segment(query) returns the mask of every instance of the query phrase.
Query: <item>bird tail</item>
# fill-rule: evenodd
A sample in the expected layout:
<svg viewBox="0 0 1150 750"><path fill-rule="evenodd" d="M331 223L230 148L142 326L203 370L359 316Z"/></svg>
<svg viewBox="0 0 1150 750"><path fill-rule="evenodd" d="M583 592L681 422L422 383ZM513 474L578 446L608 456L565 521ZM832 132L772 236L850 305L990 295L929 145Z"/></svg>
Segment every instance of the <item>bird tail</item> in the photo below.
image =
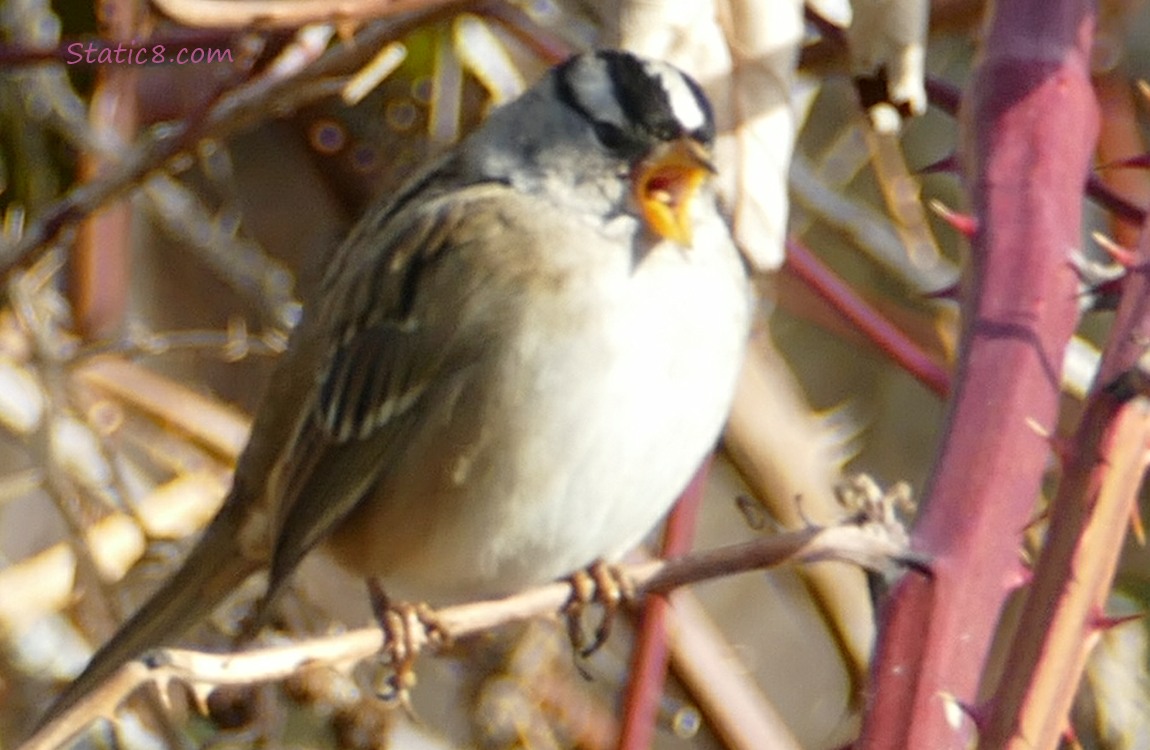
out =
<svg viewBox="0 0 1150 750"><path fill-rule="evenodd" d="M122 666L152 649L169 644L206 616L260 566L243 555L238 539L240 526L245 515L242 505L233 492L179 569L95 654L85 669L57 698L39 722L37 733L88 695Z"/></svg>

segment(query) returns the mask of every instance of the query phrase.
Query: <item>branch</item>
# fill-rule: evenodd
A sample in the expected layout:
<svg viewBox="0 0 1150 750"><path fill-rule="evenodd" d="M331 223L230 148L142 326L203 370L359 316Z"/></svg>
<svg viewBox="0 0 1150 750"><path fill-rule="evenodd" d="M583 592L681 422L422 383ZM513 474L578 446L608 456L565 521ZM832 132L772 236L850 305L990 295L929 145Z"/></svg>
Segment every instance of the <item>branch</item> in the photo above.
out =
<svg viewBox="0 0 1150 750"><path fill-rule="evenodd" d="M195 685L242 685L287 679L305 665L345 666L378 656L387 644L383 631L375 626L332 637L305 640L290 646L261 649L235 654L213 654L167 648L125 665L96 690L27 741L20 750L46 750L60 746L99 716L111 716L116 707L141 685L153 682L165 689L173 679ZM885 517L856 523L787 533L673 559L625 566L622 572L633 580L637 595L663 593L684 585L732 574L781 564L841 560L879 571L909 560L903 527ZM571 585L560 581L505 598L449 607L435 612L435 620L448 641L461 639L503 625L542 615L560 616L573 595ZM409 635L415 642L433 652L441 646L418 628Z"/></svg>
<svg viewBox="0 0 1150 750"><path fill-rule="evenodd" d="M1150 330L1150 224L1143 227L1136 264L1123 281L1123 293L1092 394L1069 449L1065 472L1049 511L1050 525L1003 672L1011 678L1003 680L984 709L983 748L1056 748L1088 656L1106 622L1104 609L1131 516L1135 511L1150 448L1150 403L1147 399L1146 349Z"/></svg>
<svg viewBox="0 0 1150 750"><path fill-rule="evenodd" d="M944 366L936 361L915 341L886 318L825 265L796 238L787 240L787 269L801 279L810 289L850 323L881 351L936 395L943 396L949 391L951 377Z"/></svg>
<svg viewBox="0 0 1150 750"><path fill-rule="evenodd" d="M224 139L275 116L284 116L307 104L338 92L342 84L338 78L345 70L383 44L407 33L415 28L456 12L467 0L435 3L432 8L371 25L349 42L330 50L312 64L289 76L266 75L239 86L220 96L199 119L155 127L131 146L121 160L97 179L77 185L45 208L35 221L31 222L18 242L0 249L0 274L10 273L14 268L30 263L64 231L102 206L138 187L144 176L155 170L164 169L193 148L203 138Z"/></svg>
<svg viewBox="0 0 1150 750"><path fill-rule="evenodd" d="M931 558L931 576L907 575L895 589L886 610L875 668L874 702L867 716L860 749L919 748L954 750L969 747L975 724L953 718L952 704L973 706L1005 599L1028 576L1021 563L1022 533L1031 523L1051 452L1048 439L1033 428L1037 424L1051 430L1057 421L1063 356L1077 322L1077 280L1068 255L1081 241L1082 194L1098 127L1097 106L1088 76L1095 7L1088 0L1022 1L994 4L981 61L963 108L965 176L978 228L972 243L970 282L964 286L962 346L944 438L912 537L912 547Z"/></svg>
<svg viewBox="0 0 1150 750"><path fill-rule="evenodd" d="M280 0L152 0L156 7L164 14L186 26L205 28L243 29L253 26L264 28L295 28L314 23L333 23L370 20L385 16L408 12L433 10L440 6L457 4L459 0L296 0L287 3Z"/></svg>

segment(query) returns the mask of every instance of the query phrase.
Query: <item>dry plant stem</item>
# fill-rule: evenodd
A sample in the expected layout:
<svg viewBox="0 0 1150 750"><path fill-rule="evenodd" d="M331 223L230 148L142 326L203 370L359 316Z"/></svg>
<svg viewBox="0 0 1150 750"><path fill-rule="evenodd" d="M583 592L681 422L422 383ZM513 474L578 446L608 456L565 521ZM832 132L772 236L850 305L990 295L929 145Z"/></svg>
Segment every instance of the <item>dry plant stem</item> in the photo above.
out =
<svg viewBox="0 0 1150 750"><path fill-rule="evenodd" d="M1097 153L1097 161L1103 165L1116 163L1135 154L1145 153L1147 148L1140 126L1138 97L1124 69L1118 68L1095 75L1094 84L1100 108L1101 129ZM1117 194L1139 205L1150 205L1150 177L1144 169L1100 169L1098 178ZM1111 238L1124 247L1137 246L1142 227L1115 217L1110 222Z"/></svg>
<svg viewBox="0 0 1150 750"><path fill-rule="evenodd" d="M160 422L178 428L198 444L210 450L225 461L234 461L247 441L250 425L249 420L234 408L198 393L145 367L118 357L106 355L92 358L73 372L77 384L92 388L150 416Z"/></svg>
<svg viewBox="0 0 1150 750"><path fill-rule="evenodd" d="M90 340L110 336L121 324L127 307L131 238L131 208L126 201L118 201L92 214L81 226L76 245L69 257L69 294L76 326L82 336ZM100 141L130 143L137 130L137 69L129 66L102 66L96 69L96 86L93 92L89 115L93 129L104 134ZM97 5L102 35L117 42L129 42L138 36L140 5L136 0L108 0ZM84 182L94 180L104 167L116 162L114 153L89 153L80 155L80 173Z"/></svg>
<svg viewBox="0 0 1150 750"><path fill-rule="evenodd" d="M808 249L795 239L787 239L787 269L797 276L885 354L938 396L946 396L950 386L950 374L912 340L859 296L854 290L827 267Z"/></svg>
<svg viewBox="0 0 1150 750"><path fill-rule="evenodd" d="M657 595L646 598L642 612L637 641L632 655L618 746L621 750L644 750L653 744L660 699L666 678L668 659L667 626L669 604L665 596ZM684 555L691 549L697 525L697 520L711 461L709 456L700 467L674 507L664 529L661 556L665 558Z"/></svg>
<svg viewBox="0 0 1150 750"><path fill-rule="evenodd" d="M1076 324L1076 280L1067 255L1080 241L1082 192L1098 127L1096 106L1087 71L1095 8L1088 0L1018 0L994 5L983 52L963 114L965 174L979 230L973 239L971 275L963 302L964 327L960 360L943 442L912 537L912 548L931 559L930 576L911 572L897 585L887 605L874 675L873 702L865 721L861 749L924 748L939 750L967 748L976 729L968 717L948 718L948 700L974 706L983 667L1005 597L1026 578L1020 562L1021 533L1033 516L1050 447L1032 424L1054 430L1063 353Z"/></svg>
<svg viewBox="0 0 1150 750"><path fill-rule="evenodd" d="M357 35L352 42L335 48L296 75L285 77L262 76L222 94L199 120L154 130L134 143L119 162L96 180L78 185L43 210L14 245L0 248L0 274L7 274L16 267L30 263L64 231L108 202L138 187L142 178L152 171L165 168L178 156L193 148L198 139L209 137L224 139L274 117L285 116L298 108L339 91L343 83L336 76L347 66L364 57L383 43L398 38L412 29L449 15L470 4L465 0L451 0L391 21L374 25Z"/></svg>
<svg viewBox="0 0 1150 750"><path fill-rule="evenodd" d="M1090 399L1071 445L1068 464L1049 512L1050 525L1004 670L1010 678L1002 681L987 706L981 747L989 749L1039 750L1056 748L1067 722L1067 715L1089 653L1104 622L1104 610L1128 523L1146 467L1150 440L1150 401L1143 394L1123 402L1116 393L1115 383L1129 388L1132 380L1145 392L1146 379L1138 360L1146 354L1150 332L1150 228L1146 226L1138 245L1138 265L1125 277L1123 295Z"/></svg>
<svg viewBox="0 0 1150 750"><path fill-rule="evenodd" d="M708 725L721 738L727 750L801 750L801 746L723 636L702 605L690 590L678 590L670 595L669 641L674 669L706 717Z"/></svg>
<svg viewBox="0 0 1150 750"><path fill-rule="evenodd" d="M145 660L134 660L120 669L101 685L24 743L21 750L45 750L58 747L100 716L109 716L126 697L143 684L154 681L163 689L172 678L200 685L246 684L286 679L305 664L347 665L379 655L384 642L380 628L366 628L335 637L311 640L290 646L235 654L216 654L162 649ZM903 558L906 553L898 532L871 524L806 529L665 561L638 564L626 568L640 594L663 593L683 585L724 575L780 564L840 560L872 568L883 568ZM508 623L540 615L560 613L572 594L568 583L554 583L503 599L444 608L435 614L439 624L452 641Z"/></svg>
<svg viewBox="0 0 1150 750"><path fill-rule="evenodd" d="M458 0L294 0L287 2L280 0L151 0L161 12L184 25L202 28L220 28L239 29L254 26L265 28L295 28L311 23L365 21L406 12L425 11L443 5L454 4Z"/></svg>
<svg viewBox="0 0 1150 750"><path fill-rule="evenodd" d="M754 336L745 360L724 437L724 450L745 483L773 519L785 529L801 529L809 518L824 525L842 516L844 509L831 490L839 476L840 454L828 446L825 424L812 414L794 377L767 336ZM846 565L828 564L807 567L799 571L803 582L838 645L845 666L851 676L853 699L861 698L872 654L875 618L870 593L863 572Z"/></svg>

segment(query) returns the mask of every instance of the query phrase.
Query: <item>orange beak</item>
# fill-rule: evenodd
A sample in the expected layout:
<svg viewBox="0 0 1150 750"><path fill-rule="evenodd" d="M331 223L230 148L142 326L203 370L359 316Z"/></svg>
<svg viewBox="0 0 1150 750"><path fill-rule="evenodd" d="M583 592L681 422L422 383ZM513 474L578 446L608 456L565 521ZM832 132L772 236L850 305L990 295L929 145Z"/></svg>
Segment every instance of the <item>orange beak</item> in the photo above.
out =
<svg viewBox="0 0 1150 750"><path fill-rule="evenodd" d="M659 147L637 165L632 174L632 188L643 217L650 230L662 238L671 240L685 247L691 247L693 232L690 216L691 205L703 181L715 172L706 149L694 140L684 137Z"/></svg>

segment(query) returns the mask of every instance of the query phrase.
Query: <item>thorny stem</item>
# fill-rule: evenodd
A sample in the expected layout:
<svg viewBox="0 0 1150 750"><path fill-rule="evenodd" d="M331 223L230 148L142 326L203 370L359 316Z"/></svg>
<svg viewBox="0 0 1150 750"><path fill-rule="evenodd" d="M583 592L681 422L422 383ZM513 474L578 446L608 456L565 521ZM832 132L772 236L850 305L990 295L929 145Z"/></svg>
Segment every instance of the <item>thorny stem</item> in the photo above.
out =
<svg viewBox="0 0 1150 750"><path fill-rule="evenodd" d="M1150 228L1145 226L1138 246L1139 264L1124 279L1123 295L1090 399L1075 435L1059 490L1049 510L1050 527L1003 672L1010 679L1003 679L986 708L981 747L1018 749L1055 747L1065 727L1067 715L1090 650L1103 623L1103 611L1147 460L1147 447L1150 442L1150 404L1145 397L1148 383L1140 365L1150 334Z"/></svg>
<svg viewBox="0 0 1150 750"><path fill-rule="evenodd" d="M1113 213L1115 217L1129 224L1140 225L1146 217L1148 211L1132 202L1126 197L1113 191L1097 174L1091 173L1086 177L1085 190L1086 194L1105 209ZM925 86L929 102L933 106L952 115L956 115L961 105L962 95L958 87L940 79L927 77Z"/></svg>
<svg viewBox="0 0 1150 750"><path fill-rule="evenodd" d="M1050 452L1048 442L1032 425L1052 428L1056 420L1063 353L1077 322L1075 276L1067 255L1080 241L1082 191L1098 126L1088 62L1094 24L1094 5L1086 0L1020 0L993 5L983 58L975 73L963 120L965 175L978 228L972 243L972 274L964 292L962 351L941 448L912 537L912 548L932 559L931 576L909 573L896 587L886 608L874 674L873 701L865 721L860 748L928 748L940 750L967 748L976 730L956 706L974 707L984 665L1005 599L1027 576L1020 563L1021 534L1032 517Z"/></svg>

